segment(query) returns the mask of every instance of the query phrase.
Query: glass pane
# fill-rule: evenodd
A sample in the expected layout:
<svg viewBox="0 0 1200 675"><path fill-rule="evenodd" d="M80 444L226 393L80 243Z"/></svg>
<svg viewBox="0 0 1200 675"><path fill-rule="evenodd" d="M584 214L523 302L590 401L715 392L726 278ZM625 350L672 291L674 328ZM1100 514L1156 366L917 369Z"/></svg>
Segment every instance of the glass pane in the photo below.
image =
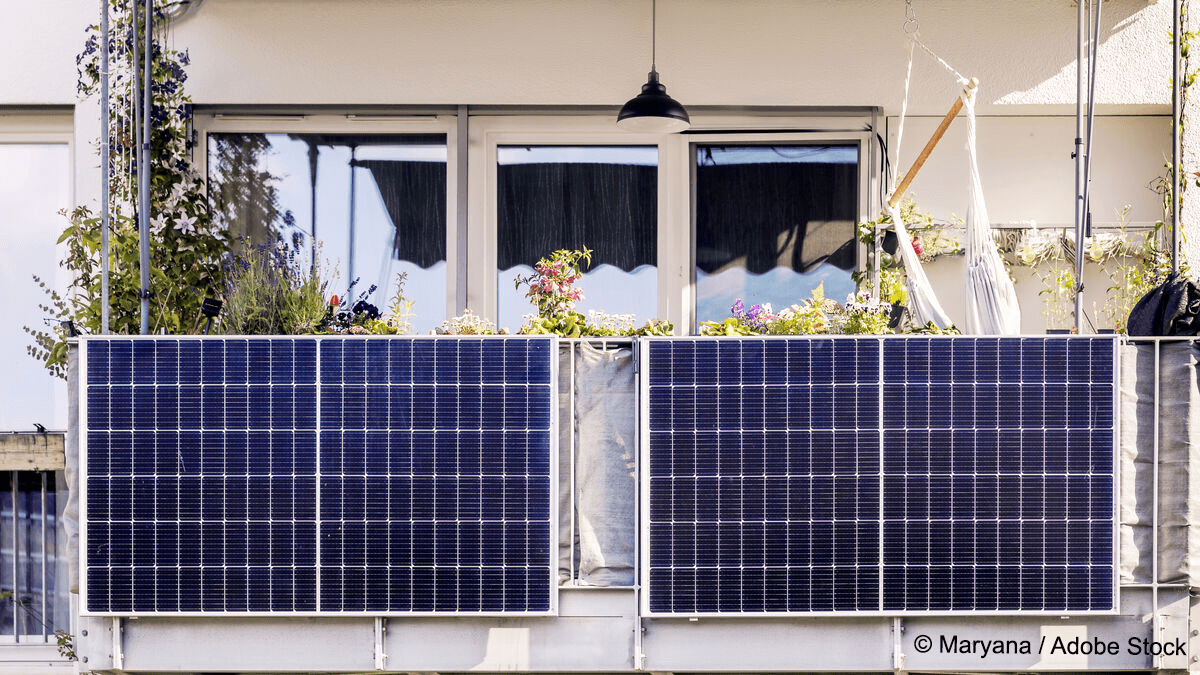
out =
<svg viewBox="0 0 1200 675"><path fill-rule="evenodd" d="M69 630L70 624L66 609L67 589L61 586L67 559L58 549L56 485L54 473L0 471L0 589L7 595L0 604L0 636L36 636L39 641L45 636L53 643L55 629ZM14 477L16 484L14 512ZM45 490L43 494L43 475L45 479Z"/></svg>
<svg viewBox="0 0 1200 675"><path fill-rule="evenodd" d="M823 282L825 295L840 302L855 289L850 275L856 263L855 225L858 215L858 152L855 146L801 145L741 146L699 145L696 149L695 210L696 244L696 296L698 321L720 320L730 315L730 306L739 298L748 306L769 302L777 310L809 297L813 289Z"/></svg>
<svg viewBox="0 0 1200 675"><path fill-rule="evenodd" d="M538 259L560 249L593 249L591 263L576 286L584 291L584 299L575 306L583 315L594 309L613 314L632 314L639 325L657 315L657 148L653 146L618 147L610 146L508 146L498 148L498 255L499 325L518 330L524 315L537 311L520 290L514 288L514 278L529 275Z"/></svg>
<svg viewBox="0 0 1200 675"><path fill-rule="evenodd" d="M35 422L55 430L66 430L66 390L64 382L50 375L43 365L25 352L33 339L22 330L25 326L46 330L48 315L37 306L48 302L48 297L32 278L35 274L51 287L63 292L68 279L65 270L59 269L56 241L68 222L58 213L69 206L70 159L68 145L32 144L0 145L0 182L5 186L0 192L0 238L5 244L0 250L0 284L11 298L5 322L0 327L0 353L6 365L5 383L0 389L0 431L33 431Z"/></svg>
<svg viewBox="0 0 1200 675"><path fill-rule="evenodd" d="M425 334L445 320L446 294L446 141L443 135L366 135L221 133L209 135L210 192L216 221L257 243L281 241L297 252L306 263L311 261L314 241L329 284L327 294L344 295L351 280L358 279L352 297L375 285L379 286L369 299L383 311L393 298L399 273L406 273L405 296L414 301L413 330Z"/></svg>

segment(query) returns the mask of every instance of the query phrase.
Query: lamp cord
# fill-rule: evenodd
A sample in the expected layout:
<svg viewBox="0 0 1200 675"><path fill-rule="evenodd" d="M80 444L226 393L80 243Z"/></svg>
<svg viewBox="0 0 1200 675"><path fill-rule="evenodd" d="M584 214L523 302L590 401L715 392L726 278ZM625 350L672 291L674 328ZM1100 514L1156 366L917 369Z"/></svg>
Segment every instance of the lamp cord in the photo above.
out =
<svg viewBox="0 0 1200 675"><path fill-rule="evenodd" d="M652 72L656 72L656 0L652 0Z"/></svg>

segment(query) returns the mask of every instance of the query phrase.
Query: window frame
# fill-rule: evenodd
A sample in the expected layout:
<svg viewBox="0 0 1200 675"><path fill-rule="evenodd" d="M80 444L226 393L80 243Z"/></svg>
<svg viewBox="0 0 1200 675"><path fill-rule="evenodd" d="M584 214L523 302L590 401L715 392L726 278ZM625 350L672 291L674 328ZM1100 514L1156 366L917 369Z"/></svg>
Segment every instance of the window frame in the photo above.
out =
<svg viewBox="0 0 1200 675"><path fill-rule="evenodd" d="M41 109L0 109L0 145L21 145L64 146L66 150L66 206L70 208L80 203L79 194L91 194L91 191L77 189L82 177L88 179L95 175L95 195L99 194L99 170L88 174L86 167L95 166L97 161L93 146L87 143L76 144L74 108L55 108ZM59 293L65 293L71 280L70 273L60 266L66 255L66 244L56 244L56 266L45 275L48 286L52 282ZM57 421L42 420L52 427L65 428L69 414L65 401L66 384L56 379L52 386L62 395L56 395L51 403L51 410ZM61 229L45 232L50 242L56 241L61 233ZM78 157L76 152L87 153L86 157Z"/></svg>
<svg viewBox="0 0 1200 675"><path fill-rule="evenodd" d="M670 160L670 152L664 147L670 139L664 135L631 133L616 128L614 118L609 116L521 116L475 116L470 119L470 142L468 216L470 236L466 246L469 260L481 262L469 266L467 278L467 305L476 313L494 320L498 315L498 173L498 148L511 145L548 146L653 146L658 148L658 173L657 241L659 256L656 266L658 278L658 313L663 311L663 269L664 233L678 216L667 202L668 196L663 178L663 164Z"/></svg>
<svg viewBox="0 0 1200 675"><path fill-rule="evenodd" d="M859 149L858 221L881 207L882 164L876 139L884 117L877 107L807 110L791 108L765 109L716 108L691 110L692 126L687 132L672 134L632 133L616 128L614 115L609 112L496 108L459 106L425 114L355 114L347 112L276 112L203 110L195 114L196 145L193 150L195 167L207 177L208 133L299 133L444 134L447 145L447 266L445 316L457 316L469 307L476 315L495 320L498 315L498 147L513 145L573 146L653 146L658 148L657 318L671 320L678 335L696 333L694 147L700 144L846 144ZM856 267L860 270L868 257L867 248L859 244Z"/></svg>
<svg viewBox="0 0 1200 675"><path fill-rule="evenodd" d="M438 134L445 136L447 152L446 183L446 295L443 308L447 318L457 314L462 272L466 262L459 247L458 229L459 211L458 130L457 115L450 114L406 115L312 113L196 112L193 118L196 140L193 150L193 161L197 171L208 181L208 136L215 133L312 134L380 134L385 135Z"/></svg>
<svg viewBox="0 0 1200 675"><path fill-rule="evenodd" d="M689 333L695 333L698 329L696 260L697 236L696 152L698 147L707 145L746 146L813 145L854 147L858 150L857 173L857 211L855 219L855 240L857 223L864 221L871 210L871 195L875 194L872 169L873 134L869 129L855 132L820 131L760 133L716 133L690 138L684 151L689 173L688 188L689 219L688 228L688 251L689 299L685 306L691 314L675 325L688 327ZM856 261L852 272L862 269L867 260L867 246L856 242Z"/></svg>

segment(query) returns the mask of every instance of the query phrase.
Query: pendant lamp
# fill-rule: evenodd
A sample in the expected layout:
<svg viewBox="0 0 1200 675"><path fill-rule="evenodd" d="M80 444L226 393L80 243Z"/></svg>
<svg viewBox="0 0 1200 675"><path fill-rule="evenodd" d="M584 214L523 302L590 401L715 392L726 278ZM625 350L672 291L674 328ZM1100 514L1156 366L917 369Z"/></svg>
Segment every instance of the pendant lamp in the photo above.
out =
<svg viewBox="0 0 1200 675"><path fill-rule="evenodd" d="M683 131L691 125L688 114L682 105L667 95L665 86L660 83L655 61L656 53L656 0L652 0L652 64L647 83L642 86L641 93L626 103L622 108L617 119L618 127L630 131L652 133L671 133Z"/></svg>

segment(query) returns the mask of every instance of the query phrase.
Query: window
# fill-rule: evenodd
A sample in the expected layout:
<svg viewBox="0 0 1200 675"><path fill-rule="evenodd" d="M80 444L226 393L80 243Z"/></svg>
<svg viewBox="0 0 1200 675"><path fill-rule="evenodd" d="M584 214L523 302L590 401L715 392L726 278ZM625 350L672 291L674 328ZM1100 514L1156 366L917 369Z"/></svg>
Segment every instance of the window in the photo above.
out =
<svg viewBox="0 0 1200 675"><path fill-rule="evenodd" d="M827 296L841 301L854 289L850 275L859 257L854 225L867 211L872 175L871 117L857 112L828 117L695 114L688 134L636 134L618 130L609 115L538 115L480 111L467 117L459 113L399 118L325 114L303 115L199 114L195 124L205 132L210 194L220 222L258 242L281 241L308 257L317 241L321 258L337 268L328 292L343 294L350 279L359 278L356 293L378 283L374 299L381 308L390 299L397 274L407 273L406 296L416 301L414 329L423 334L466 308L515 332L534 309L513 280L531 273L535 261L559 249L592 249L592 260L578 286L586 296L575 309L633 315L637 325L655 317L673 322L680 333L694 330L697 321L724 318L734 300L772 303L779 309L805 298L822 282Z"/></svg>
<svg viewBox="0 0 1200 675"><path fill-rule="evenodd" d="M720 320L729 315L731 305L740 298L746 306L770 302L777 310L808 297L821 284L825 296L840 301L855 290L851 275L856 263L855 226L859 212L858 146L790 144L753 145L695 144L694 192L696 320Z"/></svg>
<svg viewBox="0 0 1200 675"><path fill-rule="evenodd" d="M56 497L56 476L55 472L0 471L0 590L7 594L0 604L0 641L55 643L54 630L70 630L70 621L66 587L66 548L59 540L58 501Z"/></svg>
<svg viewBox="0 0 1200 675"><path fill-rule="evenodd" d="M499 308L499 325L517 329L522 323L522 316L535 310L520 289L515 289L515 277L530 275L537 260L558 249L593 250L590 263L577 287L584 289L585 297L575 308L585 315L591 310L634 315L638 324L657 316L657 146L502 146L497 149L497 232Z"/></svg>
<svg viewBox="0 0 1200 675"><path fill-rule="evenodd" d="M68 115L51 119L35 119L24 125L19 117L10 127L7 119L0 127L0 179L6 188L0 191L0 238L6 243L0 254L0 285L8 292L10 300L6 320L0 330L0 346L6 365L6 385L0 389L0 431L33 431L35 422L59 431L66 428L66 383L53 377L42 365L26 353L33 340L23 327L46 330L48 315L37 306L49 300L33 278L36 274L49 288L64 292L68 276L58 265L59 255L55 241L67 224L59 212L70 205L70 119Z"/></svg>
<svg viewBox="0 0 1200 675"><path fill-rule="evenodd" d="M291 125L215 116L207 136L207 170L215 220L255 244L280 243L296 253L300 264L312 264L314 253L328 283L327 294L356 298L376 285L368 300L383 311L395 296L400 275L404 275L404 296L414 301L412 329L425 334L445 320L450 293L447 223L451 221L448 133L428 132L399 133L346 130L347 120L302 121ZM423 126L428 130L445 127L435 123ZM254 128L286 127L281 132Z"/></svg>

